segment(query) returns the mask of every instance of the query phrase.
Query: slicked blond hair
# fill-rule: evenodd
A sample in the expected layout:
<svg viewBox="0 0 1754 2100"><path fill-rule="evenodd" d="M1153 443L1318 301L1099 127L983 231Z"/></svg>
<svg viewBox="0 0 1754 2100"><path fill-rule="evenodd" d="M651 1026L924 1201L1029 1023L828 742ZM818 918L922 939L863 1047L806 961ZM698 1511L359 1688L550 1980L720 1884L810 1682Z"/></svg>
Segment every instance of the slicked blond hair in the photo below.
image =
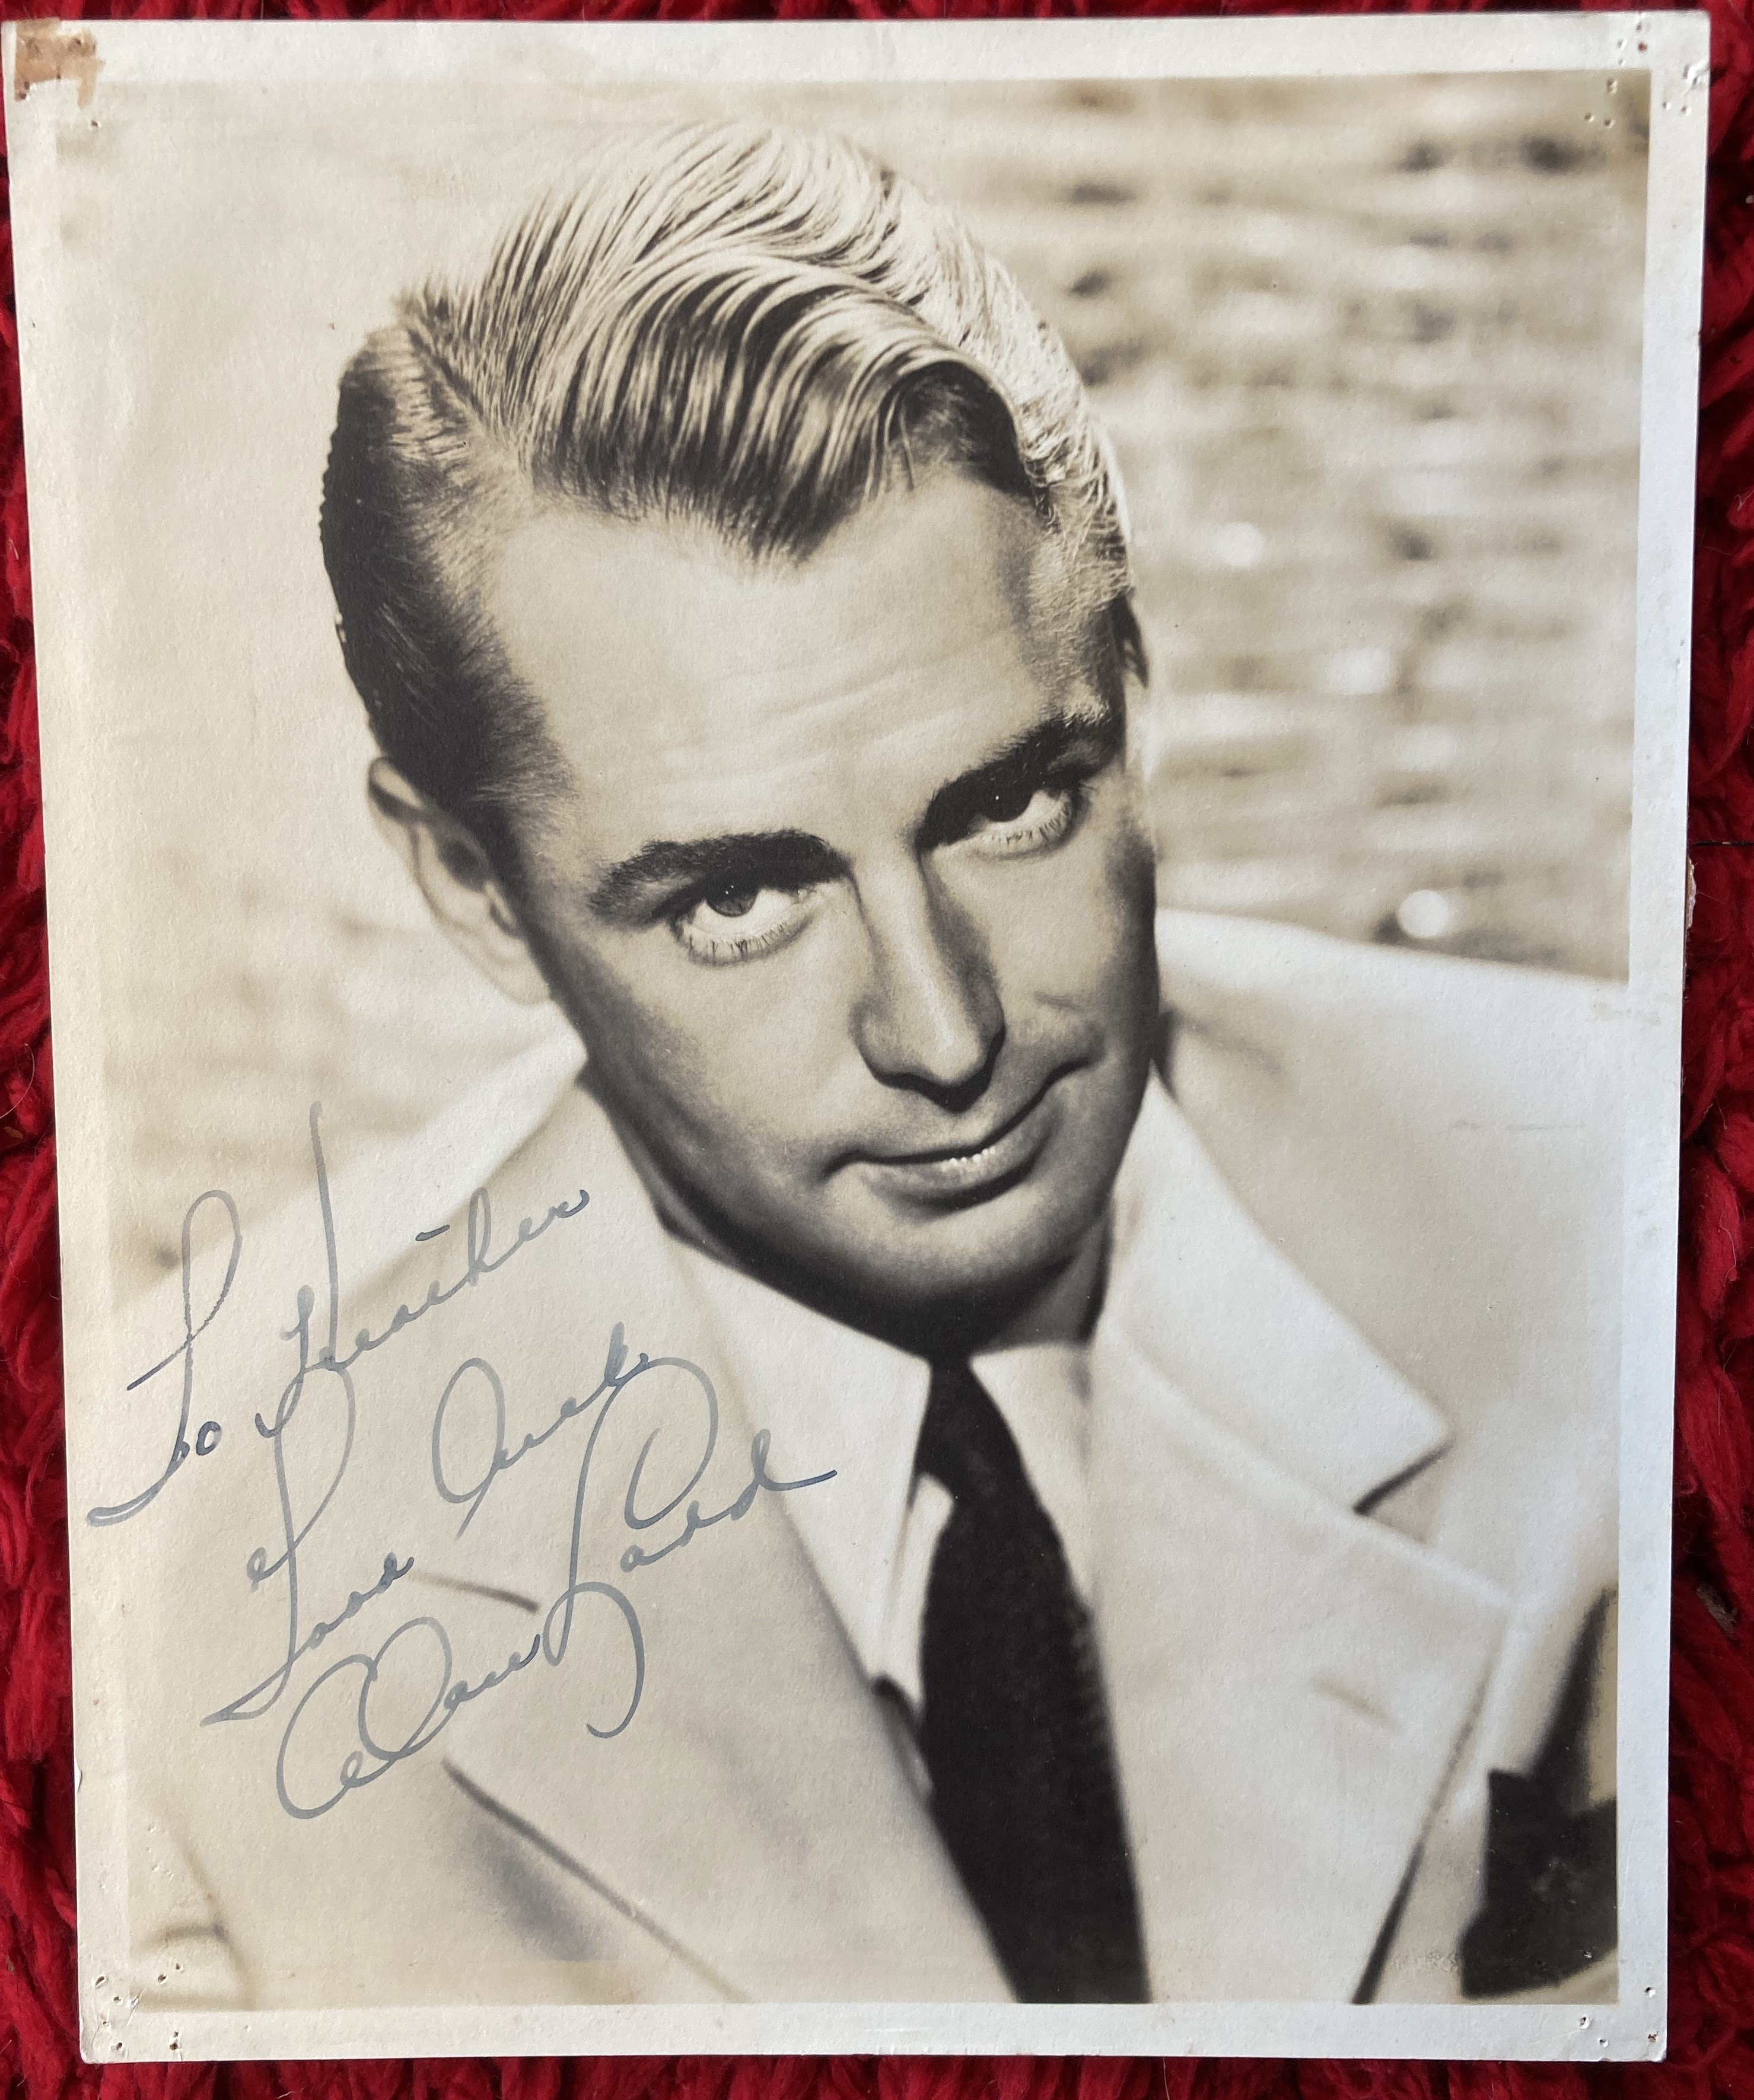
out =
<svg viewBox="0 0 1754 2100"><path fill-rule="evenodd" d="M401 300L394 324L371 336L344 372L324 491L322 536L347 665L381 747L416 787L472 830L503 880L523 888L514 814L565 785L536 701L510 674L483 608L484 577L506 534L538 506L567 502L603 516L702 529L752 562L804 562L837 526L899 478L948 466L1030 504L1059 549L1071 617L1095 623L1117 704L1124 670L1143 673L1118 479L1075 368L1006 271L954 217L858 148L833 137L718 124L618 139L581 183L553 192L506 233L477 281L431 283Z"/></svg>

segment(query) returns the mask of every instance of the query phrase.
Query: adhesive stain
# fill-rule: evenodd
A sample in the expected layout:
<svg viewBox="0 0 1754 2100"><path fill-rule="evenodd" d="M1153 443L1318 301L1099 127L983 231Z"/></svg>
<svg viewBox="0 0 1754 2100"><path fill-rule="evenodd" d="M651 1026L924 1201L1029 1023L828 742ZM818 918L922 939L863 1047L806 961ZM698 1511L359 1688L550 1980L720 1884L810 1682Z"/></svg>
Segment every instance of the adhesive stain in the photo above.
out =
<svg viewBox="0 0 1754 2100"><path fill-rule="evenodd" d="M65 29L58 20L20 21L16 24L13 93L15 100L25 100L33 87L51 82L70 81L76 84L78 108L89 106L103 63L98 54L95 36L89 29Z"/></svg>

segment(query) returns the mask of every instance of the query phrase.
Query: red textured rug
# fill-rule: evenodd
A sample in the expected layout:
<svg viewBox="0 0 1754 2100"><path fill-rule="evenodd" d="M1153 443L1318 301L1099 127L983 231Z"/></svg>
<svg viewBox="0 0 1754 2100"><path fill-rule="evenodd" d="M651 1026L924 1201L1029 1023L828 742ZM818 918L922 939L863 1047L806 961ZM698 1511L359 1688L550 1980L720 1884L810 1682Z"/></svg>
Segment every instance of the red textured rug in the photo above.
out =
<svg viewBox="0 0 1754 2100"><path fill-rule="evenodd" d="M1716 0L1699 479L1691 832L1698 888L1686 1014L1674 1588L1671 2061L1661 2068L1158 2062L632 2060L86 2067L76 2043L71 1734L51 1063L30 589L8 232L0 316L0 474L3 474L6 709L0 735L0 2065L22 2100L101 2088L107 2100L179 2100L220 2088L243 2100L422 2100L441 2092L458 2100L800 2100L815 2093L936 2100L998 2093L1006 2100L1266 2100L1267 2094L1562 2095L1588 2082L1657 2093L1754 2100L1754 0ZM358 6L329 0L85 8L73 0L66 15L751 15L771 11L741 0L620 0ZM780 15L1106 12L1080 4L845 4L843 0L776 0ZM1231 4L1204 11L1145 2L1126 13L1289 11Z"/></svg>

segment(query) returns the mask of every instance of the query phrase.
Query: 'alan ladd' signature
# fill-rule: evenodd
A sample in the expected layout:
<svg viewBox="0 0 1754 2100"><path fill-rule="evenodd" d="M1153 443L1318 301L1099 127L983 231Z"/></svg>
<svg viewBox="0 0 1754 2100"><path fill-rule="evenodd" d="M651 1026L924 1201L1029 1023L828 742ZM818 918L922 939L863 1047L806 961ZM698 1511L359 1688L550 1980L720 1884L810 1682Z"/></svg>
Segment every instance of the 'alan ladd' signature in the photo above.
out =
<svg viewBox="0 0 1754 2100"><path fill-rule="evenodd" d="M284 1604L283 1640L267 1674L203 1718L206 1726L235 1725L283 1713L276 1768L278 1798L289 1816L316 1818L431 1745L460 1711L533 1667L558 1668L565 1661L581 1612L604 1612L625 1654L629 1691L616 1712L584 1720L590 1736L606 1740L626 1730L639 1709L647 1663L638 1612L621 1584L587 1576L586 1500L605 1427L621 1397L638 1384L676 1396L676 1411L700 1423L697 1461L675 1492L650 1488L645 1477L654 1437L640 1444L620 1495L620 1516L631 1538L618 1557L624 1576L688 1548L703 1532L742 1519L764 1494L792 1493L833 1478L832 1470L797 1480L776 1480L768 1470L769 1432L751 1438L747 1480L727 1503L703 1510L698 1493L718 1447L719 1405L711 1379L700 1365L678 1357L630 1352L621 1322L612 1326L595 1386L566 1400L545 1427L510 1440L506 1391L497 1371L482 1356L466 1356L434 1398L429 1447L432 1484L442 1502L462 1511L457 1533L465 1533L504 1476L549 1449L572 1422L585 1421L560 1579L528 1644L472 1679L457 1671L447 1626L430 1611L403 1618L378 1644L329 1660L289 1704L296 1666L415 1571L415 1557L387 1550L373 1578L325 1619L310 1610L301 1591L301 1554L329 1513L353 1457L358 1412L353 1368L459 1295L485 1287L534 1242L585 1215L589 1193L552 1204L539 1220L523 1218L511 1242L495 1253L490 1198L478 1188L467 1207L462 1269L448 1283L435 1279L413 1306L401 1303L378 1334L363 1328L344 1349L338 1335L342 1291L337 1236L320 1133L320 1105L311 1105L309 1132L327 1269L322 1304L309 1283L297 1286L293 1325L282 1334L296 1361L272 1410L253 1418L272 1458L281 1537L252 1551L244 1570L250 1593L274 1585ZM129 1384L129 1392L178 1383L178 1414L161 1471L132 1498L87 1511L86 1524L100 1528L128 1523L146 1513L192 1458L209 1457L223 1437L222 1424L209 1418L195 1429L197 1346L223 1311L236 1279L245 1238L232 1195L215 1189L189 1205L182 1230L183 1339ZM325 1478L297 1486L289 1449L318 1388L340 1418L338 1454ZM210 1303L197 1311L192 1248L210 1206L219 1210L229 1239L223 1279ZM320 1789L293 1784L291 1769L330 1775Z"/></svg>

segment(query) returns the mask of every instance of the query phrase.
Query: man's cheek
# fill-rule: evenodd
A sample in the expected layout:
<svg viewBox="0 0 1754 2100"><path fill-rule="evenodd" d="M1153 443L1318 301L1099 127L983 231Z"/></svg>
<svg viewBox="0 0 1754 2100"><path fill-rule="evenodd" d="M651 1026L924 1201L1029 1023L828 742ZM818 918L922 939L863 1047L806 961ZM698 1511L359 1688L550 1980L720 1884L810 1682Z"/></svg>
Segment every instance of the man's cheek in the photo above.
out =
<svg viewBox="0 0 1754 2100"><path fill-rule="evenodd" d="M822 1012L785 981L793 973L762 960L709 968L686 964L662 988L663 996L646 995L626 1004L617 1031L645 1066L647 1086L703 1140L733 1153L794 1138L821 1082Z"/></svg>
<svg viewBox="0 0 1754 2100"><path fill-rule="evenodd" d="M661 1110L691 1123L714 1120L712 1102L735 1074L735 1061L719 1048L722 1035L709 1009L665 955L639 952L608 962L596 954L569 957L568 1008L599 1079L628 1110Z"/></svg>
<svg viewBox="0 0 1754 2100"><path fill-rule="evenodd" d="M1037 864L1006 902L1008 908L990 914L993 955L1010 1011L1019 1013L1031 999L1076 1012L1107 1008L1118 995L1135 992L1141 953L1149 950L1151 886L1149 862L1142 862L1136 842L1123 836L1090 840L1084 852Z"/></svg>

